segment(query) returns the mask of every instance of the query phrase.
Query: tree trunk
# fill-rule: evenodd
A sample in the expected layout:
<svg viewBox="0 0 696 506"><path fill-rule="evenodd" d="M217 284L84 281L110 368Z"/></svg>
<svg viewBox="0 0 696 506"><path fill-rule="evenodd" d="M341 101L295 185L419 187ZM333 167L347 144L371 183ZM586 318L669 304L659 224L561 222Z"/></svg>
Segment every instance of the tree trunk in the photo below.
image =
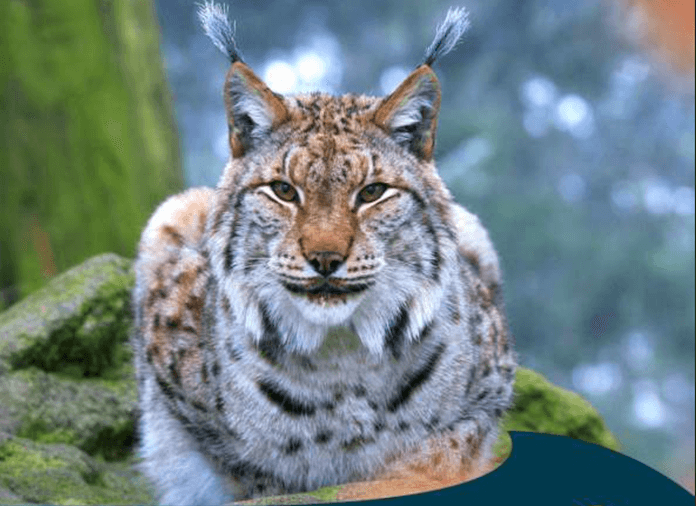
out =
<svg viewBox="0 0 696 506"><path fill-rule="evenodd" d="M49 277L98 253L109 251L133 258L140 230L159 201L183 187L178 141L169 92L165 80L159 48L159 31L150 0L1 0L0 5L0 284L6 305L42 286Z"/></svg>

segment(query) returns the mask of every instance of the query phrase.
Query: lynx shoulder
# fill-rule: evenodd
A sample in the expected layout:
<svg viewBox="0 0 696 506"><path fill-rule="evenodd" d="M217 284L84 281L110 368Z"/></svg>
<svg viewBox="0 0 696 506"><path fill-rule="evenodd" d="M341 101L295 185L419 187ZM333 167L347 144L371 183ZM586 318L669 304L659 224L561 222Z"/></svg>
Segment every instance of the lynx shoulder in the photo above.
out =
<svg viewBox="0 0 696 506"><path fill-rule="evenodd" d="M453 202L432 161L441 90L431 65L454 46L468 24L463 10L451 8L420 66L388 97L308 95L282 96L271 91L240 58L224 9L207 3L199 11L206 32L232 61L224 84L224 101L229 127L230 158L215 189L195 188L165 200L148 222L139 245L133 298L135 322L133 339L139 393L141 466L165 504L218 504L251 497L308 490L340 483L431 473L438 476L473 475L486 464L500 418L511 403L515 357L503 307L498 258L486 231L476 217Z"/></svg>

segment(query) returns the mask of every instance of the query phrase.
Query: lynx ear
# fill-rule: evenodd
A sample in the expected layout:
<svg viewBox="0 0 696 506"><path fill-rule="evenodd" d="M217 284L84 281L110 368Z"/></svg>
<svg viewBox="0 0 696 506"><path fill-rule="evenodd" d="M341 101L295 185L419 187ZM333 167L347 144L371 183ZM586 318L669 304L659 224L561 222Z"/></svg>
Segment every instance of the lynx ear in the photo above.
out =
<svg viewBox="0 0 696 506"><path fill-rule="evenodd" d="M229 140L232 156L236 158L242 156L251 150L268 136L271 131L288 119L288 111L281 96L274 93L241 61L236 61L230 68L227 74L224 89L225 105L229 129Z"/></svg>
<svg viewBox="0 0 696 506"><path fill-rule="evenodd" d="M374 120L376 124L386 130L395 142L409 150L420 159L430 160L433 154L438 115L440 103L440 88L438 80L429 65L424 64L411 73L392 94L385 98L375 113Z"/></svg>

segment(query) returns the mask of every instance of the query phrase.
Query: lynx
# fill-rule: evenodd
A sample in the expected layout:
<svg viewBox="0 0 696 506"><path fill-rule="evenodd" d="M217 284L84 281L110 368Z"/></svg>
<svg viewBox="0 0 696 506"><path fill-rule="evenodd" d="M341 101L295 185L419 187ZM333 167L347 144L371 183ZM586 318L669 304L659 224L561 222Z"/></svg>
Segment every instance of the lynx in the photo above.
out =
<svg viewBox="0 0 696 506"><path fill-rule="evenodd" d="M224 85L224 103L228 121L230 157L216 188L192 188L163 202L150 219L139 243L133 299L135 320L133 342L139 394L141 467L165 504L217 504L253 497L310 490L327 485L429 474L438 477L474 474L488 462L500 418L511 403L516 361L503 307L499 262L487 232L476 217L454 202L432 162L441 89L431 65L453 48L469 23L463 9L450 9L423 61L387 98L313 93L286 97L271 91L240 58L225 9L208 2L198 12L206 32L231 61Z"/></svg>

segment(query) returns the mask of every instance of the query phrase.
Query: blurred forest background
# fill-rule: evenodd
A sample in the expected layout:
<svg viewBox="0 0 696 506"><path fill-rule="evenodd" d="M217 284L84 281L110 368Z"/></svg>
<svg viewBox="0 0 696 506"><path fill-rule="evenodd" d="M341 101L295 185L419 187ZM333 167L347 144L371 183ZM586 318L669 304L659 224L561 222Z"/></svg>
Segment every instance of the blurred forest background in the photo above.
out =
<svg viewBox="0 0 696 506"><path fill-rule="evenodd" d="M499 250L505 274L507 308L521 363L542 373L557 384L581 393L597 407L621 442L623 452L655 468L694 491L694 354L695 350L694 229L694 5L688 0L667 3L654 0L466 0L472 26L457 49L435 65L443 90L436 156L440 172L458 201L481 217ZM0 231L0 308L8 306L55 274L91 255L107 249L133 258L138 230L163 196L184 187L216 184L228 154L221 88L228 60L202 35L193 0L155 0L155 13L146 2L120 0L114 4L123 16L157 16L162 34L139 31L137 23L116 38L112 50L94 55L107 68L129 68L123 86L90 98L104 118L104 135L87 127L75 137L102 146L103 157L76 162L69 156L71 178L44 177L42 166L61 167L51 156L35 158L32 167L42 178L14 173L18 142L35 132L29 119L35 111L16 100L12 79L0 92L1 114L18 120L0 122L5 140L0 142ZM234 0L229 16L237 21L237 41L245 60L277 93L313 91L388 94L418 63L452 0L315 1L283 0ZM124 188L124 196L95 192L85 196L85 208L105 208L108 219L82 211L53 212L70 191L81 194L82 182L99 165L130 168L108 172L111 184ZM42 80L44 54L21 64ZM69 53L97 47L83 41L55 60L71 70ZM59 131L67 122L60 114L49 113L51 131ZM0 25L0 42L7 43L12 27ZM138 45L147 45L149 58L134 58ZM58 98L46 95L42 119ZM80 253L72 256L60 244L78 244ZM158 69L158 36L166 75ZM104 141L122 136L129 142L113 146ZM52 134L44 134L37 142L53 143ZM169 123L172 96L176 126ZM12 197L20 186L34 189ZM134 225L123 233L121 220ZM4 61L0 52L0 85Z"/></svg>

